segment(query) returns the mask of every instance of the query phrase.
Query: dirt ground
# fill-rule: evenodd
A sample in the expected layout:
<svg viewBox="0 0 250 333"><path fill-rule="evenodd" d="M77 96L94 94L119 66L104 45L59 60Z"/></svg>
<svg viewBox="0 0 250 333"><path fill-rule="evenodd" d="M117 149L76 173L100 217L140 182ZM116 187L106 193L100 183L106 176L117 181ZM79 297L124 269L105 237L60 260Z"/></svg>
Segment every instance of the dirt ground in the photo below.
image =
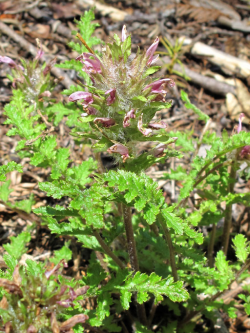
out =
<svg viewBox="0 0 250 333"><path fill-rule="evenodd" d="M80 0L67 1L37 0L0 0L0 55L10 57L15 60L33 58L37 37L45 47L47 57L57 57L57 63L78 56L67 45L72 38L71 31L75 29L74 18L79 18L83 11L95 5L96 20L100 25L94 34L107 42L116 33L120 36L122 27L125 23L128 31L132 35L133 51L139 46L143 49L149 46L157 35L162 39L158 49L161 53L159 63L163 67L157 77L170 77L176 82L176 89L167 98L173 99L173 108L161 115L172 130L194 130L194 138L201 135L203 128L194 114L185 109L180 99L180 88L188 92L189 100L212 118L211 126L219 135L225 128L230 134L236 124L240 113L244 112L246 116L244 127L249 132L250 104L249 86L250 82L250 1L236 0L219 1L215 0L108 0L104 1ZM7 176L11 181L11 200L18 201L26 199L33 193L34 197L33 209L48 204L55 204L38 187L38 182L44 181L48 175L50 170L30 166L27 160L21 160L15 152L18 137L6 137L7 125L0 126L0 164L5 164L9 161L21 162L24 168L23 175L13 171ZM0 245L7 243L10 237L18 234L34 223L37 228L33 231L29 252L32 256L49 256L52 250L61 248L67 238L54 236L41 224L39 218L34 214L10 209L0 202ZM5 75L12 73L8 65L0 64L0 119L1 125L5 120L3 109L5 104L9 102L11 94L11 82ZM76 243L72 242L74 257L66 274L75 276L86 269L85 262L90 254L90 250L83 249ZM178 195L178 185L160 179L164 170L154 166L147 173L158 182L165 192L168 201L175 201ZM59 134L64 146L70 146L76 161L85 159L92 153L76 145L66 129L61 124L56 130ZM60 93L72 83L76 83L78 76L74 71L63 71L59 69L53 73L58 77L63 76L64 80L55 89L55 97L59 102L67 99ZM239 317L234 320L224 317L229 332L250 332L250 320L242 315L239 308ZM249 215L247 211L241 226L250 237ZM0 247L0 266L5 267L2 258L4 248ZM242 190L242 184L236 183L236 189ZM109 160L104 155L103 160L108 164Z"/></svg>

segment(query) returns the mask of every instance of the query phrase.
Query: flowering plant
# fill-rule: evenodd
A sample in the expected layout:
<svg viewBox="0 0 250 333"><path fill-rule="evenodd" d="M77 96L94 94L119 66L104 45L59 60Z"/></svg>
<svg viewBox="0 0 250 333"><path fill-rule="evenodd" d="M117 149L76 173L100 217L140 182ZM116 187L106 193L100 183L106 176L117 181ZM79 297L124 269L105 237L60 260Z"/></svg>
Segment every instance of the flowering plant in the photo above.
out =
<svg viewBox="0 0 250 333"><path fill-rule="evenodd" d="M47 332L67 331L63 324L49 326L48 322L58 323L65 307L67 316L73 313L85 327L99 331L116 332L121 331L152 332L159 328L164 332L191 332L213 324L216 320L216 310L221 309L235 319L237 307L223 303L223 295L235 281L243 281L250 264L249 257L250 249L246 237L240 233L231 239L232 221L232 205L249 206L249 193L233 193L240 161L229 154L235 152L242 158L247 158L250 141L248 133L241 130L241 116L238 132L230 136L225 132L220 136L208 130L210 118L190 102L186 93L182 91L181 96L186 108L192 110L200 121L206 124L201 138L196 139L188 132L172 131L162 119L155 120L157 111L171 106L164 98L167 90L172 90L174 83L170 78L153 79L149 76L158 70L155 53L159 42L158 37L147 50L131 55L131 39L124 26L120 39L116 34L111 42L106 44L101 55L96 54L90 46L91 12L87 12L79 24L81 30L86 34L80 55L73 61L64 65L85 72L90 79L85 81L91 83L71 87L62 93L69 95L69 103L64 104L45 101L39 94L49 90L50 82L37 89L38 103L30 103L27 98L25 81L17 81L11 102L5 106L6 124L12 126L7 135L18 135L22 138L16 147L20 157L28 158L31 166L50 169L50 174L45 181L39 183L39 189L56 200L57 204L48 204L32 210L50 230L58 236L65 236L91 250L91 256L86 259L87 270L80 278L80 285L93 304L83 311L77 302L78 290L75 285L65 289L64 280L48 278L48 272L40 272L39 283L49 289L53 285L53 302L40 298ZM24 276L28 271L24 268L15 268L18 262L10 263L5 256L6 264L13 269L12 275L4 272L0 284L9 292L8 307L12 303L16 313L20 314L20 302L26 301L31 289L27 288L20 292L21 282L17 281L18 272ZM72 128L72 134L77 144L91 144L98 160L75 161L73 147L66 147L58 140L57 125L63 121ZM7 207L22 209L30 214L32 207L31 199L14 204L9 198L11 190L4 174L16 170L22 173L22 165L11 162L0 168L0 180L4 181L0 193L1 199ZM156 163L163 163L162 179L177 181L178 198L171 200L144 171ZM112 171L105 169L99 152L107 152L116 156ZM173 170L167 170L167 158L183 158L190 162ZM156 142L150 150L139 153L136 146L145 141ZM249 300L245 295L240 298L245 310L249 315ZM10 319L1 314L4 328L8 332ZM22 76L23 69L2 57L8 63ZM199 149L203 144L210 145L205 155L199 155ZM20 297L16 303L12 299L11 285ZM43 82L45 66L41 68L40 77ZM34 308L38 301L32 298L30 307ZM219 228L222 221L224 226L223 237ZM199 202L194 199L193 192L199 195ZM22 325L27 316L22 313ZM250 177L246 169L243 177ZM32 333L35 328L26 325ZM81 323L76 330L82 331ZM53 313L45 311L55 309Z"/></svg>

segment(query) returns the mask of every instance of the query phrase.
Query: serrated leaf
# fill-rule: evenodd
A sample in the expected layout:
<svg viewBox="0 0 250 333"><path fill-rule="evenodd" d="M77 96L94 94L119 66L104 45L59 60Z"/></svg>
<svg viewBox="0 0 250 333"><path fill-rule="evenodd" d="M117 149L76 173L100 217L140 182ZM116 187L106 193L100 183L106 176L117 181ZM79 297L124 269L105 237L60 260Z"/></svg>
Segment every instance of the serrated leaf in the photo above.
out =
<svg viewBox="0 0 250 333"><path fill-rule="evenodd" d="M63 258L67 263L72 257L72 251L68 248L70 242L66 242L66 243L60 250L54 251L54 255L51 259L50 257L50 262L54 263L55 265L58 264Z"/></svg>
<svg viewBox="0 0 250 333"><path fill-rule="evenodd" d="M181 90L181 97L184 102L186 102L185 105L186 108L189 109L193 110L199 117L200 120L203 120L207 122L210 118L209 116L204 113L194 105L191 103L188 97L188 95L185 91Z"/></svg>
<svg viewBox="0 0 250 333"><path fill-rule="evenodd" d="M0 199L5 202L7 202L10 194L13 190L9 189L10 183L11 181L9 180L5 182L0 186Z"/></svg>
<svg viewBox="0 0 250 333"><path fill-rule="evenodd" d="M217 254L215 261L216 259L216 266L218 270L223 276L228 274L229 267L228 260L227 262L226 257L224 253L222 252L224 251L219 251Z"/></svg>
<svg viewBox="0 0 250 333"><path fill-rule="evenodd" d="M183 222L180 217L176 216L175 214L171 212L171 208L173 207L167 208L161 209L161 213L168 227L168 228L172 228L177 234L182 235L183 233L184 227Z"/></svg>
<svg viewBox="0 0 250 333"><path fill-rule="evenodd" d="M44 269L43 264L39 262L29 259L28 258L25 262L27 266L26 267L27 272L31 275L35 277L36 276L37 276L42 273L43 273Z"/></svg>
<svg viewBox="0 0 250 333"><path fill-rule="evenodd" d="M105 292L98 296L98 303L96 311L96 315L100 318L101 321L104 320L105 317L110 315L110 307L113 303L113 301L111 297L110 293Z"/></svg>
<svg viewBox="0 0 250 333"><path fill-rule="evenodd" d="M183 288L183 282L179 281L174 283L172 278L167 280L162 278L153 272L150 276L144 273L137 272L134 276L130 276L125 282L124 286L120 287L121 290L125 290L131 292L137 292L141 293L141 299L146 299L146 295L148 295L148 293L152 293L155 297L157 301L163 300L163 295L167 296L174 302L179 302L187 300L189 296L188 292Z"/></svg>
<svg viewBox="0 0 250 333"><path fill-rule="evenodd" d="M9 253L9 255L16 259L19 259L26 251L25 245L30 241L31 237L31 235L27 232L23 232L16 237L10 237L11 243L9 244L4 244L3 246L5 250Z"/></svg>
<svg viewBox="0 0 250 333"><path fill-rule="evenodd" d="M122 306L125 310L128 310L130 305L129 305L131 301L132 294L133 293L125 290L121 290L121 298L120 298Z"/></svg>
<svg viewBox="0 0 250 333"><path fill-rule="evenodd" d="M242 234L239 234L235 236L235 238L231 241L233 241L234 247L236 254L237 258L244 264L249 254L250 250L247 240Z"/></svg>
<svg viewBox="0 0 250 333"><path fill-rule="evenodd" d="M17 171L21 173L23 172L23 168L22 165L15 163L17 162L12 161L4 165L0 166L0 181L4 181L6 180L6 176L5 176L8 172Z"/></svg>
<svg viewBox="0 0 250 333"><path fill-rule="evenodd" d="M164 199L162 192L157 189L157 184L150 178L143 173L138 176L137 174L131 172L127 172L123 170L118 170L117 172L111 171L103 176L103 180L108 182L110 187L118 187L119 191L124 192L124 197L127 203L133 202L135 208L139 211L143 210L144 217L149 224L151 224L155 221L156 217L159 213L159 210L163 203Z"/></svg>

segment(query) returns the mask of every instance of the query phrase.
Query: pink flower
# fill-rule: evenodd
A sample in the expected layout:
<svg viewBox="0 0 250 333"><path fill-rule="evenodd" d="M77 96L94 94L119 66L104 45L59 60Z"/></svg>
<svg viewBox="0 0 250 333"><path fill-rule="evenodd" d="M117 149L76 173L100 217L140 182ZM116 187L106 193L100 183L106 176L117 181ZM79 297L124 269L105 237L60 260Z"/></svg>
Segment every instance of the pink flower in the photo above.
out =
<svg viewBox="0 0 250 333"><path fill-rule="evenodd" d="M137 126L140 132L145 136L147 136L152 133L152 129L147 128L143 128L143 124L142 119L143 114L142 114L139 119L138 122Z"/></svg>
<svg viewBox="0 0 250 333"><path fill-rule="evenodd" d="M94 123L101 123L104 127L108 127L107 128L112 126L115 125L115 120L110 118L95 118L94 121Z"/></svg>
<svg viewBox="0 0 250 333"><path fill-rule="evenodd" d="M151 88L151 93L156 94L166 94L168 90L164 89L166 85L170 85L168 86L173 87L175 84L173 80L169 79L162 79L151 83L146 86L145 87L143 90L144 91L148 89L149 88Z"/></svg>
<svg viewBox="0 0 250 333"><path fill-rule="evenodd" d="M88 73L100 73L102 72L101 67L101 62L97 56L91 53L83 53L83 54L77 57L76 60L79 60L83 63L85 67L82 69L84 70ZM95 58L93 59L89 58L91 57Z"/></svg>
<svg viewBox="0 0 250 333"><path fill-rule="evenodd" d="M35 56L34 60L38 60L41 59L44 54L44 52L41 48L37 51L36 58Z"/></svg>
<svg viewBox="0 0 250 333"><path fill-rule="evenodd" d="M6 56L0 56L0 63L5 63L9 65L9 67L13 68L17 68L15 69L20 68L21 70L25 70L24 69L21 65L17 65L15 61L10 58Z"/></svg>
<svg viewBox="0 0 250 333"><path fill-rule="evenodd" d="M246 145L248 146L245 146L240 150L239 155L241 159L249 159L250 157L250 145ZM245 116L244 113L241 113L239 116L239 124L237 129L237 133L240 133L242 130L242 120Z"/></svg>
<svg viewBox="0 0 250 333"><path fill-rule="evenodd" d="M88 106L86 110L87 111L86 113L82 113L81 116L84 117L88 116L89 115L96 115L98 111L93 107L92 106Z"/></svg>
<svg viewBox="0 0 250 333"><path fill-rule="evenodd" d="M50 97L51 96L51 92L49 91L45 91L41 94L39 95L42 97Z"/></svg>
<svg viewBox="0 0 250 333"><path fill-rule="evenodd" d="M67 262L63 259L52 269L53 270L47 271L46 270L45 275L48 280L49 278L49 277L57 272L62 266L63 265L66 269L68 266Z"/></svg>
<svg viewBox="0 0 250 333"><path fill-rule="evenodd" d="M239 124L237 129L237 133L240 133L242 130L242 120L245 116L244 113L241 113L239 116Z"/></svg>
<svg viewBox="0 0 250 333"><path fill-rule="evenodd" d="M249 159L250 157L250 145L246 145L248 146L245 146L241 149L240 153L240 157L243 159Z"/></svg>
<svg viewBox="0 0 250 333"><path fill-rule="evenodd" d="M122 39L121 39L123 43L125 41L127 37L127 32L126 27L127 26L123 25L122 32Z"/></svg>
<svg viewBox="0 0 250 333"><path fill-rule="evenodd" d="M112 146L107 150L110 153L119 153L123 158L123 162L125 162L128 157L129 159L129 153L128 148L121 144L116 144Z"/></svg>
<svg viewBox="0 0 250 333"><path fill-rule="evenodd" d="M148 56L147 65L149 66L157 61L157 60L159 56L153 57L156 50L158 46L159 42L159 38L157 37L153 43L147 50L146 53L147 58Z"/></svg>
<svg viewBox="0 0 250 333"><path fill-rule="evenodd" d="M111 89L107 91L106 90L105 94L109 94L109 95L106 101L108 106L109 105L110 105L114 103L115 102L116 94L116 89Z"/></svg>
<svg viewBox="0 0 250 333"><path fill-rule="evenodd" d="M151 153L152 153L153 156L157 157L161 157L163 154L165 148L166 150L167 145L162 143L159 144L153 149Z"/></svg>
<svg viewBox="0 0 250 333"><path fill-rule="evenodd" d="M93 107L92 106L88 106L88 114L91 115L96 115L97 114L97 110Z"/></svg>
<svg viewBox="0 0 250 333"><path fill-rule="evenodd" d="M131 109L125 116L123 122L123 126L124 128L130 126L130 119L135 118L135 109Z"/></svg>
<svg viewBox="0 0 250 333"><path fill-rule="evenodd" d="M167 124L162 121L161 121L157 123L149 123L148 126L153 129L157 129L166 128L167 126Z"/></svg>
<svg viewBox="0 0 250 333"><path fill-rule="evenodd" d="M83 91L79 91L72 93L69 97L69 101L85 100L84 101L82 104L82 105L87 106L90 104L92 104L94 100L93 99L93 95L91 93Z"/></svg>

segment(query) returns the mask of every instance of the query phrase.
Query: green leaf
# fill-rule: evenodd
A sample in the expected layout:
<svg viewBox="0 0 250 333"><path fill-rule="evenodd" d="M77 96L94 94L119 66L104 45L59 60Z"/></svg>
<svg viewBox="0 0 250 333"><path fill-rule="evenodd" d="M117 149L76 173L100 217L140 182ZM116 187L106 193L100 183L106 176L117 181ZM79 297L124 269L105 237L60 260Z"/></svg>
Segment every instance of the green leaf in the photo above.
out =
<svg viewBox="0 0 250 333"><path fill-rule="evenodd" d="M66 242L65 244L60 250L54 251L54 257L50 258L50 262L54 263L55 265L58 264L63 258L67 263L72 257L72 252L69 248L69 246L70 242Z"/></svg>
<svg viewBox="0 0 250 333"><path fill-rule="evenodd" d="M219 251L217 254L216 259L216 266L219 272L224 275L228 274L229 267L228 262L226 259L225 255L224 255L223 251Z"/></svg>
<svg viewBox="0 0 250 333"><path fill-rule="evenodd" d="M152 224L156 219L156 217L159 213L160 208L164 202L164 198L161 191L157 190L157 183L143 173L140 175L131 172L127 172L123 170L118 170L117 172L113 171L103 175L103 181L106 182L107 181L110 187L117 187L120 192L125 192L124 197L127 203L129 204L133 202L135 208L139 211L143 210L143 215L146 220L148 224Z"/></svg>
<svg viewBox="0 0 250 333"><path fill-rule="evenodd" d="M134 276L129 276L125 282L125 285L119 288L125 290L128 292L138 292L140 296L141 301L145 300L149 297L148 292L154 295L156 299L156 302L162 300L164 295L170 298L174 302L179 302L186 301L189 296L188 292L183 288L183 282L179 281L174 283L172 278L167 279L161 279L161 277L153 273L149 276L144 273L137 272ZM123 300L124 305L128 303ZM129 297L127 292L126 296Z"/></svg>
<svg viewBox="0 0 250 333"><path fill-rule="evenodd" d="M0 166L0 181L5 181L6 179L6 175L8 172L17 171L21 173L23 172L23 167L19 164L13 161L12 161L4 165Z"/></svg>
<svg viewBox="0 0 250 333"><path fill-rule="evenodd" d="M98 296L98 303L96 311L96 314L101 321L103 321L106 316L108 317L110 314L110 307L113 303L113 301L111 297L110 293L106 292L102 292L100 296Z"/></svg>
<svg viewBox="0 0 250 333"><path fill-rule="evenodd" d="M173 208L171 207L167 207L162 209L161 210L161 214L166 222L168 228L172 228L177 234L181 235L183 234L184 226L183 221L173 213L171 212Z"/></svg>
<svg viewBox="0 0 250 333"><path fill-rule="evenodd" d="M35 203L36 202L34 198L34 194L32 192L28 200L17 201L13 204L9 202L8 201L8 206L14 209L16 209L24 211L29 214L30 212L31 214L32 207Z"/></svg>
<svg viewBox="0 0 250 333"><path fill-rule="evenodd" d="M143 75L142 79L143 78L145 78L154 73L158 71L161 67L162 66L153 66L149 68L148 68Z"/></svg>
<svg viewBox="0 0 250 333"><path fill-rule="evenodd" d="M70 154L69 149L65 148L59 148L57 152L56 153L55 161L52 168L51 174L51 178L53 179L57 179L63 174L67 167L70 161L68 159Z"/></svg>
<svg viewBox="0 0 250 333"><path fill-rule="evenodd" d="M132 294L132 292L125 290L121 290L121 299L120 297L122 307L126 310L128 310L130 305Z"/></svg>
<svg viewBox="0 0 250 333"><path fill-rule="evenodd" d="M207 122L210 118L209 116L204 113L194 105L191 103L188 97L188 95L185 91L181 90L181 97L184 102L186 102L185 105L186 108L189 109L193 110L199 117L199 120L203 120Z"/></svg>
<svg viewBox="0 0 250 333"><path fill-rule="evenodd" d="M233 241L234 247L236 254L237 258L243 263L245 263L248 256L250 252L250 248L246 238L241 234L239 234L235 236L235 238L231 241Z"/></svg>
<svg viewBox="0 0 250 333"><path fill-rule="evenodd" d="M3 246L6 251L12 256L18 259L19 258L23 255L22 254L26 252L25 244L29 242L31 238L30 233L26 232L22 232L22 233L15 237L10 237L11 243L9 244L4 244Z"/></svg>
<svg viewBox="0 0 250 333"><path fill-rule="evenodd" d="M5 182L0 186L0 199L5 202L7 202L10 194L13 190L9 189L10 183L11 181L9 180Z"/></svg>
<svg viewBox="0 0 250 333"><path fill-rule="evenodd" d="M27 259L25 262L27 266L26 267L27 272L31 275L35 277L44 272L44 265L40 262L35 261L30 259Z"/></svg>

